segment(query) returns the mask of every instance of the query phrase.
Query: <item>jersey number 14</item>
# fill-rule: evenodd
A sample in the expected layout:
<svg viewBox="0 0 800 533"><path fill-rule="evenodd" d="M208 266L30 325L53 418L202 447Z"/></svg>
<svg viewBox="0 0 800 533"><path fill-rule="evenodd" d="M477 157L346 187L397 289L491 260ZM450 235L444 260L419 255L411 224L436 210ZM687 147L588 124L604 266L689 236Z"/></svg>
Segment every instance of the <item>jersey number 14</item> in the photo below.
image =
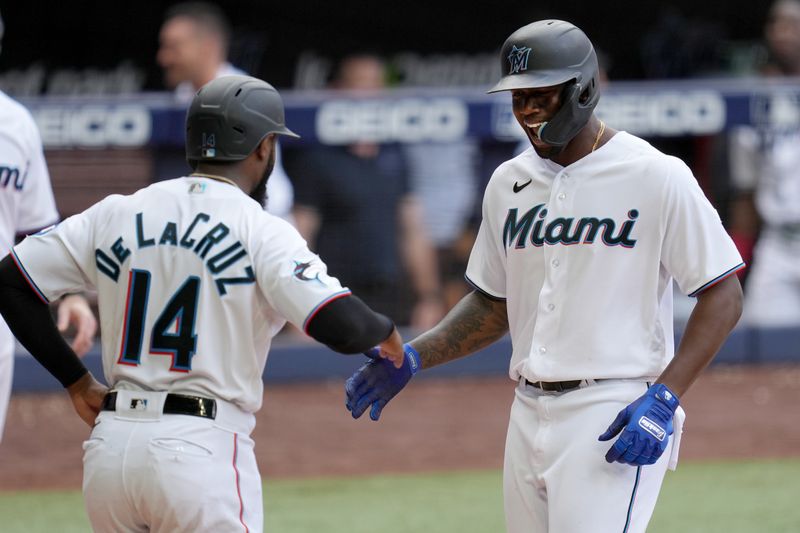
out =
<svg viewBox="0 0 800 533"><path fill-rule="evenodd" d="M170 370L182 372L191 371L191 360L195 352L197 339L195 328L200 281L197 276L190 276L173 295L159 315L152 327L149 350L150 354L167 355L172 357ZM118 363L135 366L140 364L150 288L151 275L149 271L132 269L130 273L121 347Z"/></svg>

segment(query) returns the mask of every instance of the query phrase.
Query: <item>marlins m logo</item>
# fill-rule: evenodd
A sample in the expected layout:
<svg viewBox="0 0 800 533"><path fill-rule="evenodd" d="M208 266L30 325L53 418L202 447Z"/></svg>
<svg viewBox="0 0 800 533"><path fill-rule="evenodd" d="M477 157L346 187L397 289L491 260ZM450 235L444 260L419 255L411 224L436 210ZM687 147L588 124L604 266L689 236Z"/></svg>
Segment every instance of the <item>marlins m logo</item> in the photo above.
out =
<svg viewBox="0 0 800 533"><path fill-rule="evenodd" d="M532 48L523 46L518 48L516 45L512 45L512 49L507 57L510 64L509 74L519 73L526 70L529 56Z"/></svg>

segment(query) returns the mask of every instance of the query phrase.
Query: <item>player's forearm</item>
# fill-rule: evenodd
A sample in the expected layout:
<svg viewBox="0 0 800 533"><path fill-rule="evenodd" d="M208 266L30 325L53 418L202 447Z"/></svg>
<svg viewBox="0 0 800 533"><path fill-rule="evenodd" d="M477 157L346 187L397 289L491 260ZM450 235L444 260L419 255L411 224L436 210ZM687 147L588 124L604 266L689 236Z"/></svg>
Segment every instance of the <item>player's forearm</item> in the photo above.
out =
<svg viewBox="0 0 800 533"><path fill-rule="evenodd" d="M658 382L666 385L680 397L686 392L701 372L712 360L739 319L742 309L742 291L737 277L732 275L699 295L697 304L691 315L675 357L660 376Z"/></svg>
<svg viewBox="0 0 800 533"><path fill-rule="evenodd" d="M493 301L475 290L461 299L438 325L415 339L409 343L420 353L422 368L428 368L468 355L490 345L505 335L508 330L508 322L505 301Z"/></svg>
<svg viewBox="0 0 800 533"><path fill-rule="evenodd" d="M43 366L67 388L88 372L76 355L69 347L59 333L50 313L49 307L40 300L26 284L10 257L6 256L0 263L0 312L14 335L33 356Z"/></svg>
<svg viewBox="0 0 800 533"><path fill-rule="evenodd" d="M352 354L361 353L379 344L389 337L395 329L394 323L387 317L373 311L355 295L351 295L335 300L318 311L307 326L307 333L316 340L326 345L335 351L345 354Z"/></svg>

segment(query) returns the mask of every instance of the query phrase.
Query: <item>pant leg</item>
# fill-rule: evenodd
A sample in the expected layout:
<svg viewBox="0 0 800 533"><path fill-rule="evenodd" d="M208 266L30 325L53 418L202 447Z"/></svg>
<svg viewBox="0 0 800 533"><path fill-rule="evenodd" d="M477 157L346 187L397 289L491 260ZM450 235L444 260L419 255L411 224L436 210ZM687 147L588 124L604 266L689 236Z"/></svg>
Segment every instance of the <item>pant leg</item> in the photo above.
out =
<svg viewBox="0 0 800 533"><path fill-rule="evenodd" d="M211 421L189 416L166 415L155 431L151 431L143 453L149 474L137 483L135 490L142 505L142 511L154 533L238 531L260 532L263 528L263 510L260 475L257 468L252 441L249 436L219 428Z"/></svg>
<svg viewBox="0 0 800 533"><path fill-rule="evenodd" d="M89 438L83 445L84 453L83 462L84 466L83 489L85 507L93 530L98 533L107 532L147 532L148 526L136 510L136 506L128 490L125 469L129 445L135 437L134 431L136 427L134 422L125 422L116 420L111 412L100 412L97 422Z"/></svg>
<svg viewBox="0 0 800 533"><path fill-rule="evenodd" d="M263 528L263 510L260 475L257 468L252 441L249 436L217 427L213 421L191 416L165 415L160 420L142 421L120 420L111 412L103 412L89 440L85 443L84 468L84 493L87 511L94 531L173 533L233 531L260 532Z"/></svg>
<svg viewBox="0 0 800 533"><path fill-rule="evenodd" d="M547 438L548 466L543 475L547 489L550 532L567 533L625 533L644 532L652 515L668 463L669 447L656 464L639 468L618 463L606 463L604 455L615 441L601 442L596 439L615 418L618 412L646 391L647 384L639 382L602 382L592 386L541 399L546 405L545 411L553 421L553 431Z"/></svg>
<svg viewBox="0 0 800 533"><path fill-rule="evenodd" d="M504 507L507 533L546 533L548 529L547 496L542 476L544 456L541 437L545 436L548 430L549 421L543 421L538 408L538 401L521 393L521 386L515 390L515 398L511 409L505 449L503 482L504 486Z"/></svg>
<svg viewBox="0 0 800 533"><path fill-rule="evenodd" d="M0 440L1 442L10 399L13 378L14 358L14 351L15 345L13 336L4 321L0 317Z"/></svg>

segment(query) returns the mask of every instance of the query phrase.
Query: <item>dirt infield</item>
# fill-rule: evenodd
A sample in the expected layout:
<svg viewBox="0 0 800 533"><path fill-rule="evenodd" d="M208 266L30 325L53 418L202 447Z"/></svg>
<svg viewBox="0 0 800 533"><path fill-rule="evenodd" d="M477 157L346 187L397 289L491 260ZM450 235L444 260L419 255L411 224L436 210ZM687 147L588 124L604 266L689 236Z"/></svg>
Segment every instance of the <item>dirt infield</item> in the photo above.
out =
<svg viewBox="0 0 800 533"><path fill-rule="evenodd" d="M497 468L501 466L506 425L514 384L505 378L416 381L386 409L382 422L353 421L344 408L344 393L341 382L268 387L254 436L260 467L266 477L345 475L461 469ZM682 401L688 413L681 454L682 460L800 456L800 366L788 367L720 367L706 372ZM15 395L10 406L4 439L0 447L0 490L60 488L80 488L81 476L81 442L89 432L72 411L65 394Z"/></svg>

